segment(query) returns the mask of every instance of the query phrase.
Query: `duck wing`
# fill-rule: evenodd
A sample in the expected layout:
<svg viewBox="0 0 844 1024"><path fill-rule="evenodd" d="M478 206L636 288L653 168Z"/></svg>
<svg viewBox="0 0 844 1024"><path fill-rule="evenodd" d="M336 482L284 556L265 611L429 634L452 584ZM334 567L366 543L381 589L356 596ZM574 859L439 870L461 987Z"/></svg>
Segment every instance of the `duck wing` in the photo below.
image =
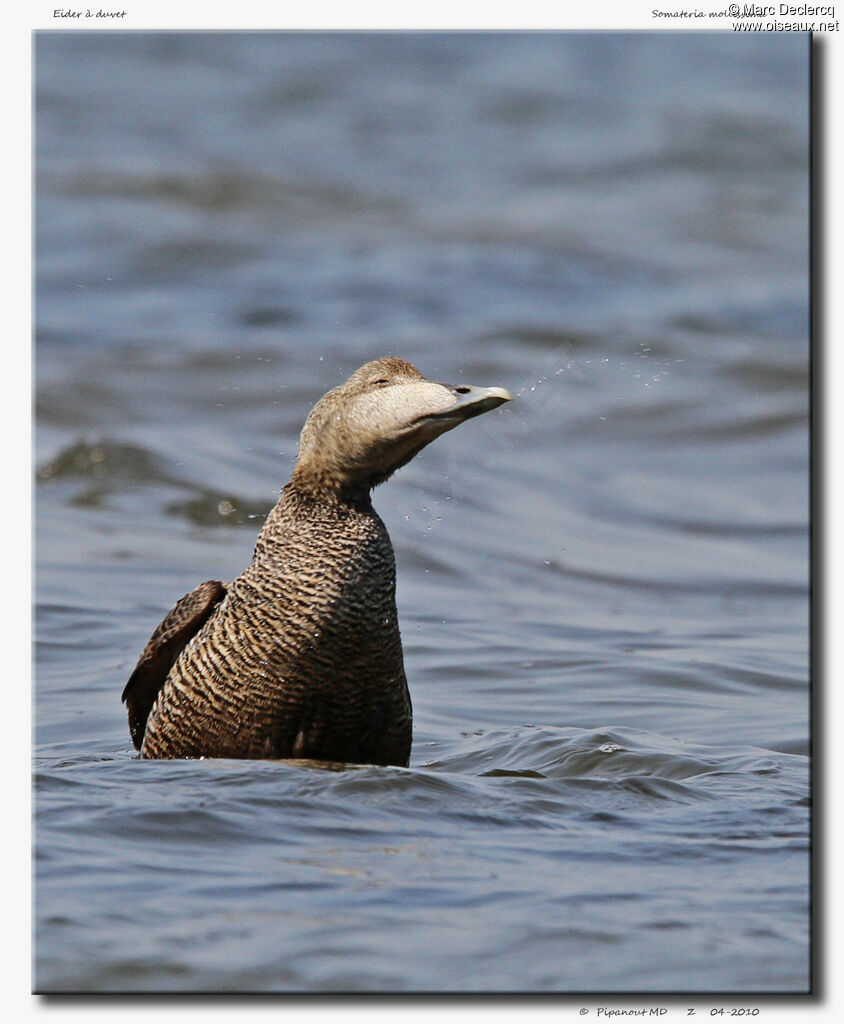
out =
<svg viewBox="0 0 844 1024"><path fill-rule="evenodd" d="M186 645L207 621L226 594L226 585L220 581L206 581L180 599L154 631L123 691L121 700L127 704L130 731L135 748L141 749L148 715L173 665Z"/></svg>

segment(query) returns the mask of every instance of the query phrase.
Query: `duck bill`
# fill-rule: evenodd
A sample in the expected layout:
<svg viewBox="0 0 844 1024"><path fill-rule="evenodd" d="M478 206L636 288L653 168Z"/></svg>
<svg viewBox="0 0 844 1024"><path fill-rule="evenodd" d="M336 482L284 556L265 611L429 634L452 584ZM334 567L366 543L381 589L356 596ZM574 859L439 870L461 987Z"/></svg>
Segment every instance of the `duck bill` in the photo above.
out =
<svg viewBox="0 0 844 1024"><path fill-rule="evenodd" d="M480 387L463 385L455 386L443 384L454 397L453 404L442 410L424 417L432 421L453 420L458 423L491 410L506 402L511 401L512 397L506 389L498 387Z"/></svg>

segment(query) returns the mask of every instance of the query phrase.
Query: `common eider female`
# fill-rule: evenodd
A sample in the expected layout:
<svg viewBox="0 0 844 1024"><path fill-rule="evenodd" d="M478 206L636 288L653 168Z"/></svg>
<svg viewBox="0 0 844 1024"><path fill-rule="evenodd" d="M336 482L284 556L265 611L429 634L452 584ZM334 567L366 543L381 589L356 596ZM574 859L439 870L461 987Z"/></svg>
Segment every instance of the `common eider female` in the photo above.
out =
<svg viewBox="0 0 844 1024"><path fill-rule="evenodd" d="M142 758L302 758L359 763L407 765L411 748L412 716L395 605L395 559L386 528L372 506L369 492L439 435L511 399L506 389L433 384L401 358L384 358L368 363L317 402L303 427L295 470L259 535L251 564L233 582L207 581L179 600L154 632L124 690L132 739Z"/></svg>

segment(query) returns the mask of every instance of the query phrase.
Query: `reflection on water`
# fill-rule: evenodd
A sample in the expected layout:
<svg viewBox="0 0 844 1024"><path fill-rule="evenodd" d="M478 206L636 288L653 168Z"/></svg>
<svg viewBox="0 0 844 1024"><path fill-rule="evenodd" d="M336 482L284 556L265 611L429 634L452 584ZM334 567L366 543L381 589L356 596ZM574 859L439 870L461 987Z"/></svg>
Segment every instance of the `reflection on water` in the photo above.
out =
<svg viewBox="0 0 844 1024"><path fill-rule="evenodd" d="M36 646L36 985L40 991L805 991L808 984L808 531L807 40L710 34L72 34L37 35ZM260 524L292 470L299 430L313 402L366 360L390 353L409 359L433 380L506 386L517 400L442 437L373 496L397 548L399 613L416 722L410 769L222 761L143 763L134 757L119 694L143 644L172 601L206 578L232 579L248 562Z"/></svg>

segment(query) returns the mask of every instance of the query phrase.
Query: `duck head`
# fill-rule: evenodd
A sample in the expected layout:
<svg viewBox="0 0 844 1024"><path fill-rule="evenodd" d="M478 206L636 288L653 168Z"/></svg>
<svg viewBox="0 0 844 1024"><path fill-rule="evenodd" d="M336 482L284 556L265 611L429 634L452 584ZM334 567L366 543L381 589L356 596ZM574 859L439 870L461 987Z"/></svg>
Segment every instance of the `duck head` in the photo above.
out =
<svg viewBox="0 0 844 1024"><path fill-rule="evenodd" d="M401 359L389 357L376 360L361 367L342 385L329 391L313 408L301 433L298 458L291 483L298 488L312 493L357 494L383 482L435 438L465 421L511 400L511 395L503 388L445 384L428 381L415 367Z"/></svg>

